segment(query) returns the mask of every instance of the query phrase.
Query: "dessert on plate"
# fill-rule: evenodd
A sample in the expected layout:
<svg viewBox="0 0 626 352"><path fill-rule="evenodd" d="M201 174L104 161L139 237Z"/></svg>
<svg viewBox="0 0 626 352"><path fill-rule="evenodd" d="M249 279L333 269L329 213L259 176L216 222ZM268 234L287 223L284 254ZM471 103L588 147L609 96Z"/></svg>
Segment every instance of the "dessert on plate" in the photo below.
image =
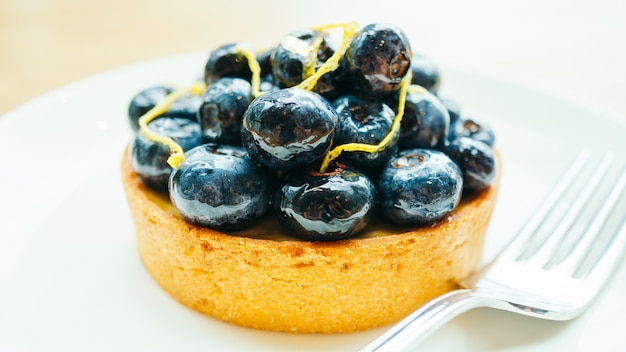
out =
<svg viewBox="0 0 626 352"><path fill-rule="evenodd" d="M244 42L223 45L210 52L202 80L181 88L162 86L147 88L132 98L128 113L135 136L122 157L121 174L134 225L139 255L151 276L172 298L193 309L241 326L298 333L336 333L363 330L396 322L429 300L454 288L457 281L472 272L480 261L485 236L497 197L501 168L500 154L494 147L494 132L489 126L462 114L452 100L439 98L440 76L433 62L423 55L414 54L403 30L391 24L375 23L362 27L351 23L321 26L289 33L270 49L260 52Z"/></svg>

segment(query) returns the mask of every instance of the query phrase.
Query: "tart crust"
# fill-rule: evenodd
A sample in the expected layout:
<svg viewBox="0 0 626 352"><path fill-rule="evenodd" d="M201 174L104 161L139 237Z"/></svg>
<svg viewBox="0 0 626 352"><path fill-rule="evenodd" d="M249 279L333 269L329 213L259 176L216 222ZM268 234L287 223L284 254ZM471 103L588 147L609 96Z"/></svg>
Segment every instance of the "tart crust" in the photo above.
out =
<svg viewBox="0 0 626 352"><path fill-rule="evenodd" d="M353 239L330 242L309 242L281 236L278 224L269 219L243 233L227 234L187 223L171 205L166 197L146 188L134 171L125 152L121 164L122 180L134 223L137 248L142 261L150 275L169 295L184 305L213 317L242 326L275 331L298 333L338 333L358 331L394 323L433 298L455 288L455 283L475 270L481 258L486 231L495 205L501 174L500 157L497 153L497 177L489 188L471 197L466 197L450 215L432 226L407 230L389 228L388 225L374 224L362 235Z"/></svg>

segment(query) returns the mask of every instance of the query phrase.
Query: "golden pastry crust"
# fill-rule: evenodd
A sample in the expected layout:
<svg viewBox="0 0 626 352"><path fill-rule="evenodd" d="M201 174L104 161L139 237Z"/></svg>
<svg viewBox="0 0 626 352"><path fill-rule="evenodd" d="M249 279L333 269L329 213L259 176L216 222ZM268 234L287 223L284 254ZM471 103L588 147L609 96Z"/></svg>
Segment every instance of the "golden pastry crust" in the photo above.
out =
<svg viewBox="0 0 626 352"><path fill-rule="evenodd" d="M331 242L310 242L274 236L279 228L275 221L268 220L242 234L231 235L189 224L177 213L164 197L146 188L133 170L125 152L121 168L123 183L135 226L137 246L141 259L154 280L170 295L182 304L216 318L246 327L297 333L337 333L357 331L394 323L431 299L454 288L457 281L471 273L480 262L487 227L495 205L501 169L498 163L498 176L490 188L462 202L447 218L430 227L409 230L391 229L375 224L363 235L353 239Z"/></svg>

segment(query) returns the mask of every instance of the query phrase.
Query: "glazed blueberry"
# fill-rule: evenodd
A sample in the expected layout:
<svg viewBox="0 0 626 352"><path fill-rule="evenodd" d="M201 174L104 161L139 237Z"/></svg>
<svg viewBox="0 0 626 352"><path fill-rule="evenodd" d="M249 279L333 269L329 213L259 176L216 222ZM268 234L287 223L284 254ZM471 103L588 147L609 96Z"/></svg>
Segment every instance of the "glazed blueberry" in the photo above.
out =
<svg viewBox="0 0 626 352"><path fill-rule="evenodd" d="M167 86L154 86L141 91L131 99L128 109L129 122L132 130L136 132L139 128L138 122L140 117L146 113L169 94L173 92L174 88ZM198 95L188 94L183 96L174 102L167 112L159 116L162 117L181 117L195 121L197 113L201 100Z"/></svg>
<svg viewBox="0 0 626 352"><path fill-rule="evenodd" d="M334 70L323 75L317 82L313 90L321 95L330 101L333 101L343 95L347 92L346 86L346 82L347 82L345 73L340 66Z"/></svg>
<svg viewBox="0 0 626 352"><path fill-rule="evenodd" d="M476 119L465 117L460 117L452 124L448 136L448 140L452 141L452 140L463 137L467 137L484 143L490 146L493 146L495 141L495 134L490 125L480 122Z"/></svg>
<svg viewBox="0 0 626 352"><path fill-rule="evenodd" d="M433 60L426 56L418 54L416 54L412 57L411 64L412 79L411 83L422 87L434 94L436 94L440 85L440 75L438 67L435 64Z"/></svg>
<svg viewBox="0 0 626 352"><path fill-rule="evenodd" d="M277 49L274 47L267 49L262 51L257 54L257 60L260 66L261 72L260 77L264 77L268 75L272 75L272 68L271 57L272 53Z"/></svg>
<svg viewBox="0 0 626 352"><path fill-rule="evenodd" d="M303 30L291 33L283 38L272 54L271 58L272 70L273 75L282 87L291 87L296 85L309 76L335 52L327 46L322 32L312 30ZM319 45L317 51L311 52L312 45Z"/></svg>
<svg viewBox="0 0 626 352"><path fill-rule="evenodd" d="M443 153L435 150L421 149L414 149L401 152L396 158L392 159L382 173L377 181L381 209L386 218L397 224L404 226L420 226L440 220L456 207L460 201L463 187L463 180L460 168L447 156Z"/></svg>
<svg viewBox="0 0 626 352"><path fill-rule="evenodd" d="M250 82L252 75L249 65L248 60L244 54L236 49L240 46L254 53L254 49L250 44L242 42L227 44L220 46L211 52L205 65L204 74L204 80L208 85L224 77L230 77L241 78Z"/></svg>
<svg viewBox="0 0 626 352"><path fill-rule="evenodd" d="M374 185L368 177L358 171L347 168L340 168L329 173L304 172L290 178L278 189L274 204L275 211L281 224L285 227L290 234L302 239L315 241L336 240L349 238L354 236L368 225L376 200L376 193Z"/></svg>
<svg viewBox="0 0 626 352"><path fill-rule="evenodd" d="M141 133L137 133L129 149L129 158L134 169L145 184L150 188L161 191L167 191L168 185L168 181L172 168L167 164L167 160L170 155L170 151L167 145L147 139ZM201 144L201 135L199 123L184 118L166 117L162 117L149 122L148 127L155 133L172 138L177 143L186 151Z"/></svg>
<svg viewBox="0 0 626 352"><path fill-rule="evenodd" d="M381 102L364 100L348 94L334 101L333 105L338 115L338 122L336 127L334 145L353 143L376 145L382 141L390 131L395 115L394 111L388 106ZM341 160L362 170L368 172L375 170L385 165L397 151L397 134L390 146L377 153L357 152L345 152L340 156Z"/></svg>
<svg viewBox="0 0 626 352"><path fill-rule="evenodd" d="M348 76L342 66L338 65L335 69L322 75L317 81L317 82L313 89L317 93L332 101L345 94L348 88ZM335 53L333 48L337 48L343 38L336 37L336 33L328 33L324 36L324 40L323 42L325 54L323 55L318 55L316 70L329 59L331 55Z"/></svg>
<svg viewBox="0 0 626 352"><path fill-rule="evenodd" d="M441 101L434 94L427 92L409 91L406 97L405 109L402 121L401 135L398 143L401 150L417 148L436 149L440 150L444 146L450 127L450 120L448 111ZM398 95L397 94L387 103L396 111L398 104Z"/></svg>
<svg viewBox="0 0 626 352"><path fill-rule="evenodd" d="M251 102L243 117L242 142L252 160L258 165L279 170L286 170L317 161L324 155L329 148L333 139L337 117L336 113L328 101L316 93L296 88L286 88L263 94Z"/></svg>
<svg viewBox="0 0 626 352"><path fill-rule="evenodd" d="M388 96L399 90L401 81L410 69L412 53L409 42L404 33L401 29L393 25L376 23L365 26L354 37L341 62L350 83L350 88L357 96L367 99L377 99Z"/></svg>
<svg viewBox="0 0 626 352"><path fill-rule="evenodd" d="M172 172L169 182L170 199L179 212L190 222L197 225L225 231L242 229L251 225L268 210L272 193L270 176L252 163L242 148L204 144L185 152L185 160L179 169Z"/></svg>
<svg viewBox="0 0 626 352"><path fill-rule="evenodd" d="M238 78L225 77L208 86L202 97L202 103L198 111L198 117L202 130L204 143L213 143L234 145L241 146L241 128L243 115L249 104L253 100L251 85L248 81Z"/></svg>
<svg viewBox="0 0 626 352"><path fill-rule="evenodd" d="M259 86L260 91L265 92L273 91L276 90L280 89L279 85L275 78L272 74L269 74L262 77L261 76L260 88Z"/></svg>
<svg viewBox="0 0 626 352"><path fill-rule="evenodd" d="M450 126L452 126L459 118L461 114L461 111L460 104L456 101L452 99L439 97L440 100L443 104L447 110L449 115L450 121Z"/></svg>
<svg viewBox="0 0 626 352"><path fill-rule="evenodd" d="M459 166L462 171L464 179L464 191L468 192L479 191L488 187L494 179L496 172L496 166L494 153L492 148L483 142L477 141L467 137L460 137L450 142L445 149L445 153Z"/></svg>

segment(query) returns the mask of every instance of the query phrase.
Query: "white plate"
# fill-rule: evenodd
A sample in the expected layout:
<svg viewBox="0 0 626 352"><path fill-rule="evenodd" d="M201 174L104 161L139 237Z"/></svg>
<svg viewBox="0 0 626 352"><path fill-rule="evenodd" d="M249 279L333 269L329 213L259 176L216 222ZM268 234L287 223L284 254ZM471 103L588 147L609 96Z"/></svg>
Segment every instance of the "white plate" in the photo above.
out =
<svg viewBox="0 0 626 352"><path fill-rule="evenodd" d="M360 333L328 336L273 333L236 327L198 314L176 303L154 284L140 263L133 240L133 229L120 182L119 162L122 151L130 137L126 114L127 103L133 94L150 85L170 82L184 84L201 75L206 53L193 53L126 67L99 75L56 90L0 118L1 184L3 197L0 206L0 351L92 351L97 350L200 351L215 350L244 351L355 351L386 329L376 329ZM626 150L626 127L623 121L573 101L481 73L443 66L443 93L458 100L466 111L493 124L497 132L497 143L504 156L504 175L502 191L488 237L486 259L494 254L538 203L582 144L622 151ZM563 323L543 321L489 309L478 309L455 319L425 341L424 350L499 351L609 350L623 347L624 339L621 326L626 312L626 266L622 267L595 305L576 321Z"/></svg>

